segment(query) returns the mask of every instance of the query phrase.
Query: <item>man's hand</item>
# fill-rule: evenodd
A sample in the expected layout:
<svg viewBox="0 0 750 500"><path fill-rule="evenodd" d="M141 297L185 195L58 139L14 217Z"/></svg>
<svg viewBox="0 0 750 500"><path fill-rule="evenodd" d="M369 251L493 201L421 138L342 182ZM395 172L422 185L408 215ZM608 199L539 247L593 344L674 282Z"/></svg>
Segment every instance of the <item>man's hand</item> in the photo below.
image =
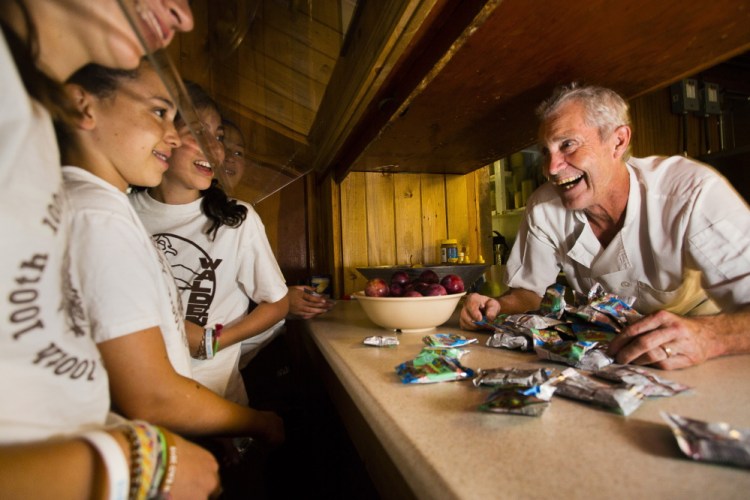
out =
<svg viewBox="0 0 750 500"><path fill-rule="evenodd" d="M289 306L289 313L293 318L304 319L311 319L332 309L335 304L335 302L320 295L312 293L313 289L309 287L301 286L292 286L288 288Z"/></svg>
<svg viewBox="0 0 750 500"><path fill-rule="evenodd" d="M660 311L649 315L627 327L613 339L608 348L608 354L621 364L632 363L642 365L650 365L663 369L678 369L698 364L717 355L718 339L715 331L706 317L687 318L665 311Z"/></svg>
<svg viewBox="0 0 750 500"><path fill-rule="evenodd" d="M473 322L480 321L485 315L491 322L499 313L501 308L499 303L496 299L478 294L473 293L468 295L460 314L460 328L467 330L477 330L480 328Z"/></svg>

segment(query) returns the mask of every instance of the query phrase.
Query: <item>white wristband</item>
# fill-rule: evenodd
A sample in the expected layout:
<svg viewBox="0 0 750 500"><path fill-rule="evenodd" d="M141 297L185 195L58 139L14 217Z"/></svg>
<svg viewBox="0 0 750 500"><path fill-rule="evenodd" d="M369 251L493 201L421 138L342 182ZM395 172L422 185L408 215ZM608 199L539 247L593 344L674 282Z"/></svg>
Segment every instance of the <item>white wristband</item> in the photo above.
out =
<svg viewBox="0 0 750 500"><path fill-rule="evenodd" d="M103 431L89 431L79 436L88 442L97 450L103 461L107 471L109 491L108 500L128 500L130 487L130 473L128 464L118 443L111 435Z"/></svg>

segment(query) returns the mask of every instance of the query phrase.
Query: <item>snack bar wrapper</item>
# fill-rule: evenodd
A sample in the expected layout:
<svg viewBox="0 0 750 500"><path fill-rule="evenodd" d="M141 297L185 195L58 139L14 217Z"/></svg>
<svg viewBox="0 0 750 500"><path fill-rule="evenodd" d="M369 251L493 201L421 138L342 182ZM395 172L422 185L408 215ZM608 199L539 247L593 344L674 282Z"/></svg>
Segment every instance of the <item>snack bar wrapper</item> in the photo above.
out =
<svg viewBox="0 0 750 500"><path fill-rule="evenodd" d="M552 395L555 391L555 387L551 382L546 382L542 384L526 387L519 385L500 386L490 394L484 403L479 406L480 410L489 412L533 416L540 416L546 409L549 406Z"/></svg>
<svg viewBox="0 0 750 500"><path fill-rule="evenodd" d="M594 376L604 379L625 384L640 386L643 394L648 397L669 397L688 390L692 388L685 385L662 378L651 371L645 368L633 365L627 365L613 364L591 372Z"/></svg>
<svg viewBox="0 0 750 500"><path fill-rule="evenodd" d="M392 336L372 336L364 338L363 344L378 347L393 347L399 345L399 341L396 337Z"/></svg>
<svg viewBox="0 0 750 500"><path fill-rule="evenodd" d="M456 348L424 348L415 359L400 364L395 369L404 384L433 383L466 379L474 376L473 370L462 366L458 359L466 352Z"/></svg>
<svg viewBox="0 0 750 500"><path fill-rule="evenodd" d="M613 359L604 352L604 344L597 342L581 341L557 340L553 337L542 335L540 331L539 334L535 334L534 343L534 348L539 358L566 364L573 367L585 370L594 370L602 368L612 363Z"/></svg>
<svg viewBox="0 0 750 500"><path fill-rule="evenodd" d="M534 348L531 334L519 332L517 328L501 324L494 326L494 332L487 340L486 345L490 347L499 348L503 348L511 350L530 351Z"/></svg>
<svg viewBox="0 0 750 500"><path fill-rule="evenodd" d="M627 416L640 407L644 397L638 385L620 385L616 386L595 380L585 376L571 367L562 372L561 379L557 384L556 394L573 399L597 405Z"/></svg>
<svg viewBox="0 0 750 500"><path fill-rule="evenodd" d="M477 375L472 381L475 386L517 386L530 387L535 385L539 385L549 380L554 370L547 368L535 368L505 367L504 368L482 369L477 370Z"/></svg>
<svg viewBox="0 0 750 500"><path fill-rule="evenodd" d="M723 422L717 422L711 423L687 418L673 414L662 412L662 417L670 426L680 448L685 455L695 460L728 464L746 468L750 468L750 429L740 429Z"/></svg>
<svg viewBox="0 0 750 500"><path fill-rule="evenodd" d="M438 347L461 347L472 343L476 343L478 339L470 339L460 335L444 333L437 333L437 334L425 336L422 340L427 346Z"/></svg>

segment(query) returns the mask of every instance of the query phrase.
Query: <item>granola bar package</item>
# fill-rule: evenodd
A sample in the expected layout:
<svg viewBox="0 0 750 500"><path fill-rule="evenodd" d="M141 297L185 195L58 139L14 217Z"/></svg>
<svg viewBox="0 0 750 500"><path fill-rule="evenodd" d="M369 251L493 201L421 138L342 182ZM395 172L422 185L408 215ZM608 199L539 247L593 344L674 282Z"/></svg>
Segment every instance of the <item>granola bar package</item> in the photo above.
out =
<svg viewBox="0 0 750 500"><path fill-rule="evenodd" d="M393 347L399 345L399 340L394 336L372 336L364 338L363 344L378 347Z"/></svg>
<svg viewBox="0 0 750 500"><path fill-rule="evenodd" d="M662 412L662 417L672 429L674 435L680 448L685 455L695 460L728 464L746 468L750 468L750 429L742 429L723 422L715 422L711 423L687 418L673 414Z"/></svg>
<svg viewBox="0 0 750 500"><path fill-rule="evenodd" d="M404 384L433 383L466 379L474 376L473 370L462 366L458 359L464 354L461 349L451 348L424 348L417 357L401 364L396 367L396 371Z"/></svg>
<svg viewBox="0 0 750 500"><path fill-rule="evenodd" d="M547 368L535 368L503 367L505 368L483 369L477 370L477 375L473 380L474 386L518 386L529 387L541 384L548 381L554 370Z"/></svg>
<svg viewBox="0 0 750 500"><path fill-rule="evenodd" d="M643 400L644 396L638 385L613 385L598 381L585 376L574 369L570 368L564 370L557 384L556 394L565 397L597 405L627 416L639 408Z"/></svg>
<svg viewBox="0 0 750 500"><path fill-rule="evenodd" d="M650 370L642 367L630 365L613 364L591 372L595 376L604 379L625 384L640 386L644 395L648 397L667 397L672 396L690 389L690 387L679 383L668 380L658 376Z"/></svg>
<svg viewBox="0 0 750 500"><path fill-rule="evenodd" d="M439 333L423 337L423 341L427 346L440 347L461 347L472 343L476 343L478 339L470 339L460 335L444 333Z"/></svg>
<svg viewBox="0 0 750 500"><path fill-rule="evenodd" d="M550 340L550 336L544 336L535 334L534 343L534 348L539 358L566 364L573 367L586 370L592 370L602 368L614 362L603 350L603 344L596 342L582 341Z"/></svg>
<svg viewBox="0 0 750 500"><path fill-rule="evenodd" d="M546 290L540 306L540 311L542 315L557 318L559 319L563 314L566 308L565 293L565 286L557 283L548 287Z"/></svg>
<svg viewBox="0 0 750 500"><path fill-rule="evenodd" d="M533 416L540 416L550 404L550 400L555 390L555 386L550 382L530 387L526 387L518 385L502 386L493 391L488 397L484 403L479 406L480 410L489 412L522 415Z"/></svg>

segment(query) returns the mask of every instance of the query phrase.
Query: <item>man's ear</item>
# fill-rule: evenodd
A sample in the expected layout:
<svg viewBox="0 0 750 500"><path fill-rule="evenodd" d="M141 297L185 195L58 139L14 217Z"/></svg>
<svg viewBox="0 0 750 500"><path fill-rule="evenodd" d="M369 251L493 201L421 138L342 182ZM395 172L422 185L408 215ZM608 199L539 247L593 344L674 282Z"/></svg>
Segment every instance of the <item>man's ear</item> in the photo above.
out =
<svg viewBox="0 0 750 500"><path fill-rule="evenodd" d="M92 130L96 125L96 121L92 106L93 96L82 87L76 84L65 84L65 91L74 106L79 111L79 116L76 120L76 125L79 129L86 130Z"/></svg>
<svg viewBox="0 0 750 500"><path fill-rule="evenodd" d="M615 158L619 159L624 156L628 148L631 138L631 128L627 125L621 125L613 132L614 144L614 149L613 153Z"/></svg>

